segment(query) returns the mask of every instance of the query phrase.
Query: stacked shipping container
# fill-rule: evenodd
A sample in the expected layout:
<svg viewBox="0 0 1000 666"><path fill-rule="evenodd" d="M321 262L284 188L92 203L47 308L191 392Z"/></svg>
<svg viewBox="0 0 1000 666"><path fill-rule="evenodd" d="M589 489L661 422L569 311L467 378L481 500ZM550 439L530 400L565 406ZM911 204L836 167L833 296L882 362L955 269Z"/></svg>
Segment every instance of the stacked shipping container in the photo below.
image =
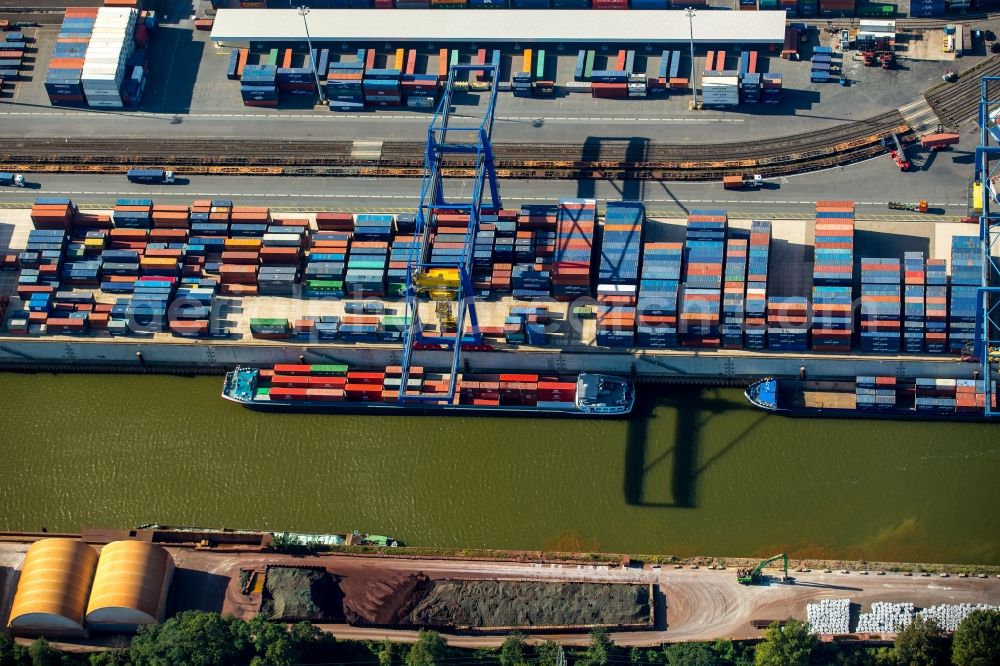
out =
<svg viewBox="0 0 1000 666"><path fill-rule="evenodd" d="M926 312L925 301L925 286L926 280L924 264L924 256L922 252L905 252L903 266L904 301L903 306L903 351L909 353L922 353L926 350L924 337Z"/></svg>
<svg viewBox="0 0 1000 666"><path fill-rule="evenodd" d="M566 199L560 201L556 219L556 246L552 267L552 296L560 300L572 300L577 297L590 295L591 264L596 223L596 201L592 199Z"/></svg>
<svg viewBox="0 0 1000 666"><path fill-rule="evenodd" d="M768 271L771 239L771 222L766 220L753 220L751 227L751 233L749 242L744 324L745 345L747 349L760 351L766 349Z"/></svg>
<svg viewBox="0 0 1000 666"><path fill-rule="evenodd" d="M812 83L823 83L837 80L839 77L834 75L832 59L833 48L824 46L814 46L810 67L811 68L810 79Z"/></svg>
<svg viewBox="0 0 1000 666"><path fill-rule="evenodd" d="M900 352L901 318L901 270L899 260L886 258L861 258L861 296L860 349L865 352L886 353L896 354Z"/></svg>
<svg viewBox="0 0 1000 666"><path fill-rule="evenodd" d="M137 13L134 9L124 8L100 7L97 12L92 33L83 62L81 82L88 106L102 108L122 108L124 104L121 93L124 84L131 79L132 73L128 66L135 47L134 41Z"/></svg>
<svg viewBox="0 0 1000 666"><path fill-rule="evenodd" d="M25 64L24 60L27 53L29 39L22 31L8 31L9 25L7 21L2 21L0 25L0 86L5 81L18 81L21 77L21 71Z"/></svg>
<svg viewBox="0 0 1000 666"><path fill-rule="evenodd" d="M853 247L854 229L854 202L829 201L817 203L815 234L815 264L814 268L812 348L817 351L849 351L851 346L852 322Z"/></svg>
<svg viewBox="0 0 1000 666"><path fill-rule="evenodd" d="M865 410L895 409L897 401L897 378L892 376L857 376L856 380L855 389L856 405L858 409Z"/></svg>
<svg viewBox="0 0 1000 666"><path fill-rule="evenodd" d="M727 244L723 294L721 335L723 347L729 349L741 349L744 345L744 338L747 262L748 262L748 239L728 239Z"/></svg>
<svg viewBox="0 0 1000 666"><path fill-rule="evenodd" d="M963 236L954 236L952 240L951 257L951 291L948 312L949 319L948 338L948 350L953 353L962 353L964 349L974 341L977 306L977 290L982 284L984 272L983 267L982 245L977 237Z"/></svg>
<svg viewBox="0 0 1000 666"><path fill-rule="evenodd" d="M947 346L947 330L948 312L947 308L948 290L947 268L945 260L928 259L926 263L926 281L927 285L925 295L925 329L926 351L930 353L945 353Z"/></svg>
<svg viewBox="0 0 1000 666"><path fill-rule="evenodd" d="M772 297L767 298L767 350L780 352L789 351L806 351L808 347L809 302L806 298L798 297Z"/></svg>
<svg viewBox="0 0 1000 666"><path fill-rule="evenodd" d="M685 244L685 287L682 300L680 333L682 345L693 347L718 347L720 343L719 333L722 278L726 235L728 224L727 212L719 210L693 210L689 213Z"/></svg>
<svg viewBox="0 0 1000 666"><path fill-rule="evenodd" d="M633 346L636 321L640 252L642 246L645 209L640 202L608 202L601 244L601 262L599 268L597 283L598 316L597 327L597 344L604 346Z"/></svg>
<svg viewBox="0 0 1000 666"><path fill-rule="evenodd" d="M683 253L683 243L648 242L643 245L642 268L642 276L639 287L637 310L638 314L636 344L641 347L661 348L678 346L678 290L680 285Z"/></svg>

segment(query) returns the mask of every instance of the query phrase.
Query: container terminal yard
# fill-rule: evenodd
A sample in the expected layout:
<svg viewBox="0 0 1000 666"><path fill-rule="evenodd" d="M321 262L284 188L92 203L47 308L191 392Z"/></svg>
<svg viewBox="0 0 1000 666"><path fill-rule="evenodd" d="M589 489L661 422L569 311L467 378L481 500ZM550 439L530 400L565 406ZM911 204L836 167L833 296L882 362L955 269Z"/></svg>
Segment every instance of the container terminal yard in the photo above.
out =
<svg viewBox="0 0 1000 666"><path fill-rule="evenodd" d="M995 228L995 159L1000 150L1000 17L990 4L917 0L896 5L838 0L673 3L638 0L463 2L392 0L312 2L299 11L257 3L0 0L0 173L0 284L0 369L22 371L217 374L223 397L249 406L375 412L371 404L473 412L628 414L651 382L746 387L751 405L776 414L972 421L996 417ZM977 604L1000 605L997 577L820 569L780 556L711 567L548 560L538 551L481 560L409 554L389 536L377 551L291 556L287 546L345 545L350 536L149 527L61 533L0 533L0 623L19 638L43 635L88 649L189 608L310 623L345 638L413 640L417 628L439 628L454 646L496 646L511 628L577 645L593 627L607 627L619 646L720 638L756 639L771 620L801 618L828 639L888 640L915 616L943 618L949 630ZM677 452L673 502L646 504L625 479L626 504L672 510L697 504ZM809 550L808 537L781 542L790 556ZM994 536L968 560L991 559ZM641 427L629 427L630 448L642 439Z"/></svg>
<svg viewBox="0 0 1000 666"><path fill-rule="evenodd" d="M892 21L862 23L853 36L784 21L776 12L755 12L749 21L728 21L723 12L702 12L692 19L691 46L708 47L683 69L727 72L727 43L744 83L735 98L703 87L718 79L704 75L701 106L733 123L706 123L713 137L736 133L752 136L774 120L753 110L773 108L793 117L811 115L781 106L808 84L820 99L829 88L841 92L825 108L836 114L851 89L848 68L926 90L925 97L887 111L772 140L661 144L647 138L590 137L581 144L493 143L497 106L547 102L507 86L504 50L479 50L466 66L459 51L441 52L430 100L443 90L445 113L433 116L430 137L441 132L441 143L425 162L421 141L286 139L13 137L2 145L12 173L46 174L67 169L109 174L145 166L141 185L182 183L196 173L260 174L274 184L277 175L425 176L418 214L377 212L272 214L268 206L243 207L223 195L188 202L123 195L94 210L69 196L37 197L30 211L8 213L11 249L4 267L23 271L7 288L15 298L6 310L7 362L126 364L141 369L187 365L217 368L243 363L343 361L410 366L415 355L431 366L452 356L452 384L462 355L466 372L505 366L504 345L535 352L517 357L522 369L626 371L641 377L720 377L743 382L774 369L779 374L857 376L895 374L976 380L973 308L946 317L948 292L926 278L923 269L968 260L983 189L964 178L964 203L886 202L887 208L912 208L920 221L888 232L886 222L856 222L857 201L816 191L814 207L800 201L794 217L813 207L816 221L734 219L724 207L681 207L680 215L653 217L642 207L624 210L629 233L598 244L597 225L617 203L592 200L584 181L621 178L631 189L624 198L647 198L644 181L746 179L766 192L794 186L788 175L875 160L880 171L930 171L940 155L953 155L963 136L941 132L977 114L980 78L1000 67L1000 60L975 55L974 33L985 55L988 33L944 23L940 34L899 35ZM345 71L370 71L383 82L425 61L418 49L349 51L352 43L448 41L428 12L410 26L394 17L379 29L362 10L317 10L311 39L338 47L304 54L319 82L315 61L339 57ZM597 79L585 75L599 50L609 80L657 59L630 48L629 35L648 52L681 39L676 27L645 35L641 12L623 13L613 28L603 28L596 12L578 12L576 42L602 47L578 52L573 78L596 94ZM250 54L296 58L288 11L220 10L210 42L241 68ZM893 296L873 288L857 324L840 314L849 305L855 276L826 268L856 258L914 263L906 276L906 321L901 317L899 279ZM444 284L484 298L464 345L447 344L475 311L407 279L413 264L462 254L468 284ZM578 180L577 196L502 208L493 178L528 177ZM11 124L79 120L84 134L109 121L105 114L73 110L78 104L49 81L41 90L60 111L11 111ZM559 43L556 13L537 13L533 34L524 33L511 10L492 33L468 37L472 41ZM147 326L133 316L155 285L180 278L189 311L154 311ZM682 51L667 48L658 56L664 102L688 99L679 87ZM427 184L454 175L473 208L431 205ZM480 113L488 134L458 150L447 146L448 123L475 122ZM509 72L546 75L542 49L516 46ZM705 265L674 259L720 231L719 255ZM95 10L84 8L66 14L55 48L86 24ZM840 36L840 87L822 81L832 47L818 45ZM783 68L782 85L759 97L757 68ZM826 217L850 226L820 250L819 222ZM348 102L346 90L337 100L377 110L403 99L384 95ZM739 255L756 234L760 247L754 276ZM961 54L970 67L956 77L937 60ZM724 263L726 298L740 297L713 314L699 308L722 295ZM151 111L127 112L115 123L163 121ZM33 81L18 82L12 108L27 104ZM926 37L945 45L922 55L936 58L917 76ZM495 210L479 210L487 171ZM894 72L898 42L914 71ZM496 160L468 159L486 140ZM280 121L317 123L306 108ZM604 100L592 97L582 103L650 103L652 99ZM155 37L148 10L142 16L143 40ZM824 306L810 325L804 317L810 302ZM587 227L575 230L575 209L587 211ZM394 299L396 303L352 303L349 299ZM965 292L981 283L972 266ZM855 352L850 365L827 355ZM192 347L184 340L209 337L211 344ZM200 114L174 116L181 127ZM706 132L695 122L681 136ZM802 82L806 55L815 64ZM384 126L376 110L366 124ZM420 341L429 336L454 352ZM668 12L662 16L672 26L681 16ZM319 92L308 80L297 92ZM746 118L719 109L747 109ZM955 31L970 38L956 48ZM178 296L172 286L160 307ZM45 36L31 37L41 53ZM627 48L604 48L612 38ZM952 304L960 284L953 275ZM929 136L951 137L939 146Z"/></svg>

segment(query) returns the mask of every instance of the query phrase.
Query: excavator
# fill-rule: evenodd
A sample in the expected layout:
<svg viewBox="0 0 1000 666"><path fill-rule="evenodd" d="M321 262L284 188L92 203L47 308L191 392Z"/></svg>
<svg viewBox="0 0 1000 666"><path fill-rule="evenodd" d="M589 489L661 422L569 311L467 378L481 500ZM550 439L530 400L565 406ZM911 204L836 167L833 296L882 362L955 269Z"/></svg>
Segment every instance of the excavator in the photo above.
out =
<svg viewBox="0 0 1000 666"><path fill-rule="evenodd" d="M738 583L746 585L752 585L761 584L764 580L763 569L773 562L780 560L783 562L783 575L779 580L782 582L791 582L788 573L788 556L782 553L763 561L754 568L741 568L737 570L737 579Z"/></svg>

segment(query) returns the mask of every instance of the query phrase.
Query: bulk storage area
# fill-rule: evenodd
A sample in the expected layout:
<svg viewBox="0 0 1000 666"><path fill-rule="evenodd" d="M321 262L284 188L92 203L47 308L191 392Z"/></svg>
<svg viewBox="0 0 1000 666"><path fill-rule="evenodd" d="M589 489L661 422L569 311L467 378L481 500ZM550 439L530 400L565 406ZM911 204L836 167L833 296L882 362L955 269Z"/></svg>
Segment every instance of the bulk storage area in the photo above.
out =
<svg viewBox="0 0 1000 666"><path fill-rule="evenodd" d="M161 546L139 541L120 541L109 543L100 551L80 540L67 538L46 538L34 542L29 548L19 578L7 627L16 635L80 638L92 631L134 632L140 625L157 623L163 620L168 592L174 569L173 558Z"/></svg>

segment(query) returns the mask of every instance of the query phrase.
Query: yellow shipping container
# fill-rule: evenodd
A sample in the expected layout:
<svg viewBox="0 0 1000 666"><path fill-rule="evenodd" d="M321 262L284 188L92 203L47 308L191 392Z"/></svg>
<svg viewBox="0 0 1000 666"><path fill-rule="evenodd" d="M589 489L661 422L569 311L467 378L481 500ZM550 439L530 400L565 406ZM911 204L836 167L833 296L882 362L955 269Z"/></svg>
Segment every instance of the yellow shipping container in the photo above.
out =
<svg viewBox="0 0 1000 666"><path fill-rule="evenodd" d="M530 74L532 73L532 60L533 52L530 48L524 50L522 72Z"/></svg>
<svg viewBox="0 0 1000 666"><path fill-rule="evenodd" d="M225 240L224 247L226 249L242 249L251 248L255 249L261 247L262 243L262 240L258 238L229 238Z"/></svg>
<svg viewBox="0 0 1000 666"><path fill-rule="evenodd" d="M177 258L163 257L148 257L144 256L140 258L140 265L143 267L170 267L172 268L177 266L178 262Z"/></svg>

